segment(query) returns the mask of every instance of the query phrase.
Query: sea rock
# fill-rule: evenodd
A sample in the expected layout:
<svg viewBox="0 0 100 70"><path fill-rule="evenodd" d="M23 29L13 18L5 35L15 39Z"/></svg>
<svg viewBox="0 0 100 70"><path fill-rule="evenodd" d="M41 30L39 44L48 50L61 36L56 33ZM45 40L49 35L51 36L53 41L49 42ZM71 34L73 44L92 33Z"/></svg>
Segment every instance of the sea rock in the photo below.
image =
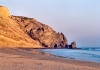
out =
<svg viewBox="0 0 100 70"><path fill-rule="evenodd" d="M76 42L74 40L71 44L71 46L70 44L68 48L72 48L70 49L74 48L72 49L76 48Z"/></svg>
<svg viewBox="0 0 100 70"><path fill-rule="evenodd" d="M66 48L66 45L68 45L68 42L64 34L63 33L59 33L58 31L58 33L55 31L50 27L49 26L37 21L37 20L33 18L29 18L21 16L14 16L12 15L11 17L15 22L19 24L20 28L26 33L34 40L39 41L42 46L46 48Z"/></svg>

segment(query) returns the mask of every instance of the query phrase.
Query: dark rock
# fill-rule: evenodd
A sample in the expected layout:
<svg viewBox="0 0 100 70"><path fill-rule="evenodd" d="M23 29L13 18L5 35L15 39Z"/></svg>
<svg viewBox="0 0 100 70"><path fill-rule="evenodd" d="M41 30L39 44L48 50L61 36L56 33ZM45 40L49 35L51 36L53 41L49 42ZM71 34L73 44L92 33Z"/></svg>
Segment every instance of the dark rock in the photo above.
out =
<svg viewBox="0 0 100 70"><path fill-rule="evenodd" d="M76 42L74 41L71 43L72 47L72 48L76 48Z"/></svg>
<svg viewBox="0 0 100 70"><path fill-rule="evenodd" d="M56 45L55 43L54 48L57 48L57 44Z"/></svg>
<svg viewBox="0 0 100 70"><path fill-rule="evenodd" d="M70 44L68 48L72 48L70 49L74 48L72 49L76 48L76 42L74 40L71 44L71 46Z"/></svg>

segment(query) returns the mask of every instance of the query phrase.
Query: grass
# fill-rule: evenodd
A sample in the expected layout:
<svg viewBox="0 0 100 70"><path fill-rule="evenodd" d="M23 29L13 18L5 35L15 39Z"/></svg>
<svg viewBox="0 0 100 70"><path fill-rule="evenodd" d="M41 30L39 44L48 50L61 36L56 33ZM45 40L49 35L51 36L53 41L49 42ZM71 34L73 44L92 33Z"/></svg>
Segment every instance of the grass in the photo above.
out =
<svg viewBox="0 0 100 70"><path fill-rule="evenodd" d="M11 19L10 18L6 18L0 17L0 48L8 47L11 48L15 47L28 48L26 47L31 48L41 48L41 45L40 47L39 42L37 42L29 37L28 35L21 30L18 24Z"/></svg>

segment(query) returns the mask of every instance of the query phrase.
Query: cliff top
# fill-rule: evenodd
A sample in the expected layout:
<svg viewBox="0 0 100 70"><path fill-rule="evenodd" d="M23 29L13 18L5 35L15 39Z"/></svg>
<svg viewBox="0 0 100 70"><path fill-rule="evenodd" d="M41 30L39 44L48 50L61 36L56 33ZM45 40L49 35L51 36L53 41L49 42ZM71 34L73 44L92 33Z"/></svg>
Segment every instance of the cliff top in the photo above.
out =
<svg viewBox="0 0 100 70"><path fill-rule="evenodd" d="M10 11L8 10L9 9L4 6L0 6L0 16L2 17L6 17L10 16Z"/></svg>

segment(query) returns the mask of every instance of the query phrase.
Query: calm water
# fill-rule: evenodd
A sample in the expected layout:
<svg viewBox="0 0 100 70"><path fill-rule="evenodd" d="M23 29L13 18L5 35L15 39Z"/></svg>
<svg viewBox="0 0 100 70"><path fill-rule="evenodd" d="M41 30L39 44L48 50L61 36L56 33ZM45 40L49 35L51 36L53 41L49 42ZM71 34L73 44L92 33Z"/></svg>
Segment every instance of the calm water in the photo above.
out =
<svg viewBox="0 0 100 70"><path fill-rule="evenodd" d="M53 53L51 54L53 54L57 56L60 56L65 57L71 59L79 60L86 61L95 62L99 62L100 64L100 48L84 48L80 49L47 49L42 51Z"/></svg>

